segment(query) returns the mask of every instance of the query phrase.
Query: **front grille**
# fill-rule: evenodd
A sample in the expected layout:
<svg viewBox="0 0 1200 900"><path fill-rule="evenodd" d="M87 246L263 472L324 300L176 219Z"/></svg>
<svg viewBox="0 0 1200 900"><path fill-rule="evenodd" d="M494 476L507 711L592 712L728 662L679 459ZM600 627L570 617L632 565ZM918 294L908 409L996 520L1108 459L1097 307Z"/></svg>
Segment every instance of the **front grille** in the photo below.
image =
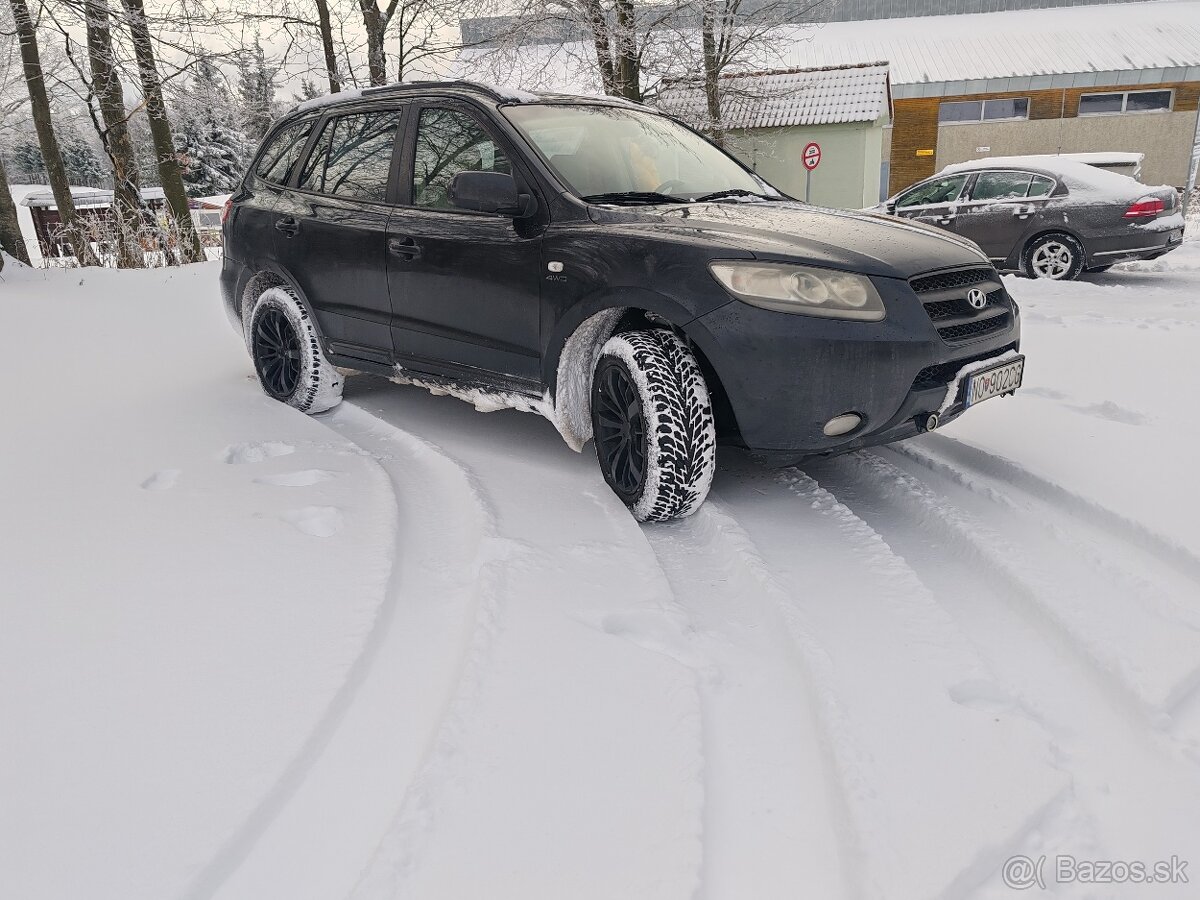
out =
<svg viewBox="0 0 1200 900"><path fill-rule="evenodd" d="M1012 306L995 270L991 268L977 268L935 273L910 279L910 284L921 300L926 311L943 341L950 344L958 344L981 338L1008 329L1012 320ZM967 289L982 284L988 288L986 305L977 311L966 299Z"/></svg>
<svg viewBox="0 0 1200 900"><path fill-rule="evenodd" d="M940 364L932 365L921 370L914 379L913 390L921 390L939 387L946 387L963 367L971 363L994 357L1015 349L1015 344L1002 348Z"/></svg>
<svg viewBox="0 0 1200 900"><path fill-rule="evenodd" d="M976 268L921 276L911 279L910 284L915 292L919 294L936 291L941 291L959 287L964 287L996 279L998 274L991 268Z"/></svg>

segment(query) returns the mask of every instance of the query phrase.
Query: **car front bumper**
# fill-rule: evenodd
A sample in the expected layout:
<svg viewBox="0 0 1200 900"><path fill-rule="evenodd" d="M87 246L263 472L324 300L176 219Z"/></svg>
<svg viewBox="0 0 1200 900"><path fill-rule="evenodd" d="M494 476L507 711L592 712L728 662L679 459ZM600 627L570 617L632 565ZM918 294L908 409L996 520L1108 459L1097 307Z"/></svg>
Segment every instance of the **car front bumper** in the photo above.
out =
<svg viewBox="0 0 1200 900"><path fill-rule="evenodd" d="M765 460L786 464L811 456L832 455L920 434L925 416L937 412L943 424L963 413L962 391L947 404L947 392L962 366L1020 348L1019 311L1014 303L1009 325L982 338L949 344L943 341L917 295L902 280L880 279L875 281L889 313L883 321L869 324L766 311L735 300L693 322L686 330L716 372L737 423L737 441ZM845 413L857 413L864 421L851 433L831 438L824 433L825 423Z"/></svg>

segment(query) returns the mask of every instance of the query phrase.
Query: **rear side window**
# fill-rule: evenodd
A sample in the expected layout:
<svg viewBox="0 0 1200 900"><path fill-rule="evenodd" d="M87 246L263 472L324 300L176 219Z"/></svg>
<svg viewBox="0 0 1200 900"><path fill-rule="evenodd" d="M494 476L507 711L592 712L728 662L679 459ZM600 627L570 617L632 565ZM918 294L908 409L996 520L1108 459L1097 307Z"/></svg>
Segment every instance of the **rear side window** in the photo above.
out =
<svg viewBox="0 0 1200 900"><path fill-rule="evenodd" d="M496 144L473 117L458 110L442 108L426 108L420 113L414 160L413 203L417 206L445 209L453 208L448 196L449 183L461 171L484 171L512 174L511 164L503 150Z"/></svg>
<svg viewBox="0 0 1200 900"><path fill-rule="evenodd" d="M967 175L955 175L941 178L936 178L920 185L899 197L897 201L897 207L902 208L913 206L946 203L956 200L961 192L967 179Z"/></svg>
<svg viewBox="0 0 1200 900"><path fill-rule="evenodd" d="M393 150L400 114L396 109L346 115L327 121L304 168L299 185L303 189L336 196L373 201L385 201Z"/></svg>
<svg viewBox="0 0 1200 900"><path fill-rule="evenodd" d="M1040 197L1049 195L1054 187L1054 180L1045 177L1034 175L1027 195L1029 197Z"/></svg>
<svg viewBox="0 0 1200 900"><path fill-rule="evenodd" d="M1029 173L1011 172L984 172L979 175L971 192L971 199L977 201L991 201L1026 197L1032 177Z"/></svg>
<svg viewBox="0 0 1200 900"><path fill-rule="evenodd" d="M309 119L284 128L271 140L261 156L255 171L258 176L268 181L279 184L287 183L302 152L313 125L313 120Z"/></svg>

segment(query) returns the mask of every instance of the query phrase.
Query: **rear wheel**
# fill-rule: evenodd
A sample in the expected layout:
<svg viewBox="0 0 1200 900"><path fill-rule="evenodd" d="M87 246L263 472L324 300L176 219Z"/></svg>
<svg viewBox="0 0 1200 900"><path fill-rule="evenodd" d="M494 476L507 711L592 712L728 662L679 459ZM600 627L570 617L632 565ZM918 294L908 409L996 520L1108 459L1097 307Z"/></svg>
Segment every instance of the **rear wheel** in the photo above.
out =
<svg viewBox="0 0 1200 900"><path fill-rule="evenodd" d="M316 330L310 315L297 298L284 287L272 287L263 292L255 303L247 324L247 342L262 387L268 395L305 413L318 413L336 406L341 400L343 377L324 356Z"/></svg>
<svg viewBox="0 0 1200 900"><path fill-rule="evenodd" d="M1056 280L1074 280L1083 270L1084 256L1083 246L1074 238L1062 232L1035 237L1026 247L1022 259L1024 273L1029 277Z"/></svg>
<svg viewBox="0 0 1200 900"><path fill-rule="evenodd" d="M607 483L640 521L663 521L693 514L706 499L715 468L715 429L708 391L694 355L674 333L662 329L627 332L610 338L603 347L593 377L591 412L598 461Z"/></svg>

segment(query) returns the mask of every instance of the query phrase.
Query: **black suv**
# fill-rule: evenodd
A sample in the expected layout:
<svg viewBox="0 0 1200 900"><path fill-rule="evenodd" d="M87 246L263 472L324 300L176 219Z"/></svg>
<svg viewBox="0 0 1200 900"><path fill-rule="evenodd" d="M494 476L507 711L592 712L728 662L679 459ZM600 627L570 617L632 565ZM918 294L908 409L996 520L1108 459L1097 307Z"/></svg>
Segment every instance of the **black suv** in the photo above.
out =
<svg viewBox="0 0 1200 900"><path fill-rule="evenodd" d="M718 442L739 445L778 465L901 439L931 429L980 401L1016 390L1022 376L1018 311L989 262L974 244L936 229L877 215L814 208L788 198L699 134L668 116L619 100L529 94L460 82L399 84L303 102L274 126L226 209L221 284L228 313L244 335L266 393L305 412L320 412L339 402L343 368L374 372L475 400L543 413L577 451L593 437L605 480L640 520L662 520L695 512L708 492Z"/></svg>

